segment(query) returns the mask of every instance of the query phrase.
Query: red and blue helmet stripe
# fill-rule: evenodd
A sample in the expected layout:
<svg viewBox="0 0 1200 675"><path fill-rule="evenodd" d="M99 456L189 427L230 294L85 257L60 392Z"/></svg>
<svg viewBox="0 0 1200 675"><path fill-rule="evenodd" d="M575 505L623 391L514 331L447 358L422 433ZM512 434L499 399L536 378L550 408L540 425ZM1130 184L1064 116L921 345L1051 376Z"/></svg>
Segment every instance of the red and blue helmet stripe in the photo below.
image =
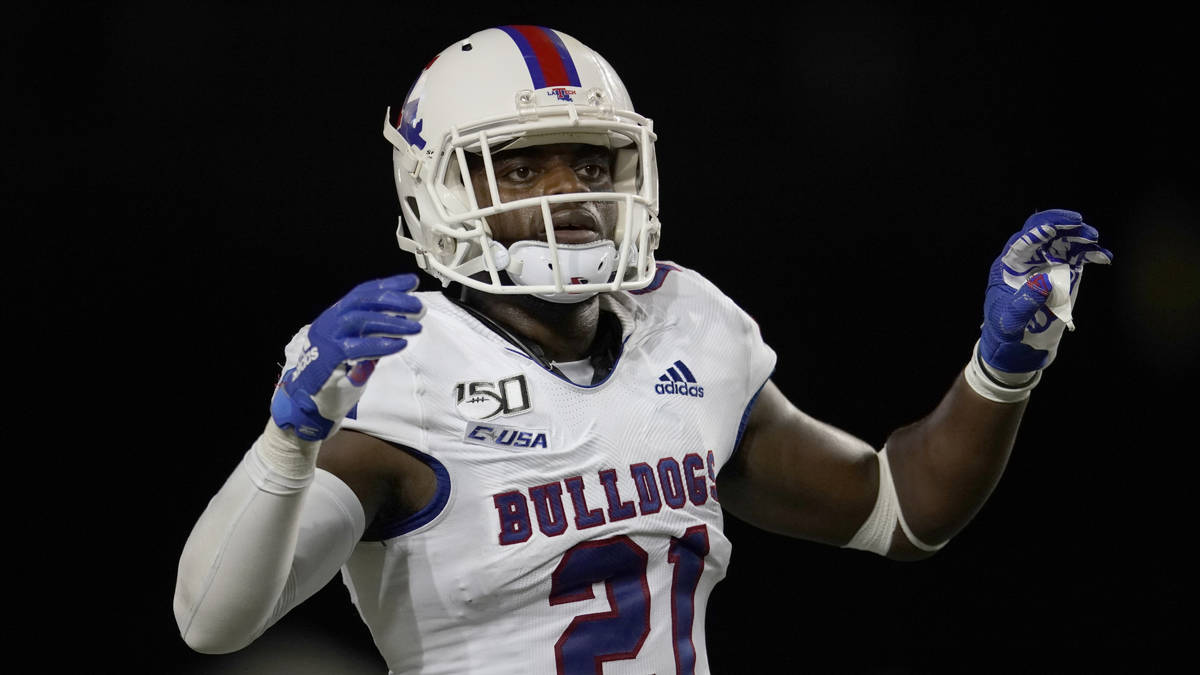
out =
<svg viewBox="0 0 1200 675"><path fill-rule="evenodd" d="M532 80L534 89L557 86L581 86L578 73L572 58L561 38L555 31L540 26L520 25L509 25L498 27L514 40L524 59Z"/></svg>

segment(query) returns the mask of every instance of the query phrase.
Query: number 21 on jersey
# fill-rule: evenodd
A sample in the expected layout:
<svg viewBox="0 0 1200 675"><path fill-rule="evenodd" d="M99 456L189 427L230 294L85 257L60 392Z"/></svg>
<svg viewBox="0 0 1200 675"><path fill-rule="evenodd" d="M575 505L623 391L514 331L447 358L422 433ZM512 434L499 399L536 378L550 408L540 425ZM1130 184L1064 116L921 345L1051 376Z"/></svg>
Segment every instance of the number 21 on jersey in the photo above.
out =
<svg viewBox="0 0 1200 675"><path fill-rule="evenodd" d="M601 673L603 662L635 658L650 632L651 600L646 574L648 553L624 534L615 537L579 543L567 551L553 573L549 601L552 606L595 598L592 584L603 581L611 610L576 616L555 643L556 671L561 675L589 675ZM696 651L691 635L695 613L694 596L709 550L707 525L699 525L688 529L680 538L672 537L667 562L674 568L670 595L672 632L677 674L690 675L695 673Z"/></svg>

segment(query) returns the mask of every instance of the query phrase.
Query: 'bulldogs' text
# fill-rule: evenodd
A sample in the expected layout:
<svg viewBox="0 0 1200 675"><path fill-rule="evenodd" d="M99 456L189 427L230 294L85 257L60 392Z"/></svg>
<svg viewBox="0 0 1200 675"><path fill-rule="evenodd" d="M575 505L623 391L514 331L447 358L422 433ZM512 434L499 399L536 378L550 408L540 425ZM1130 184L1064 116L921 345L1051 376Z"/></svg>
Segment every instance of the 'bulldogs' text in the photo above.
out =
<svg viewBox="0 0 1200 675"><path fill-rule="evenodd" d="M659 460L654 467L645 462L628 466L628 473L636 490L636 503L631 495L619 494L617 469L605 469L597 472L605 493L604 497L586 495L582 476L574 476L555 482L493 495L493 502L498 514L500 529L498 542L502 545L518 544L529 540L533 533L533 523L542 534L552 537L562 535L570 526L580 530L639 516L649 516L659 512L665 506L672 509L684 508L689 502L700 507L710 498L717 501L716 474L714 455L710 450L707 454L707 462L695 453L686 454L681 461L668 457ZM566 500L572 505L570 517L566 511ZM533 517L529 516L532 502Z"/></svg>

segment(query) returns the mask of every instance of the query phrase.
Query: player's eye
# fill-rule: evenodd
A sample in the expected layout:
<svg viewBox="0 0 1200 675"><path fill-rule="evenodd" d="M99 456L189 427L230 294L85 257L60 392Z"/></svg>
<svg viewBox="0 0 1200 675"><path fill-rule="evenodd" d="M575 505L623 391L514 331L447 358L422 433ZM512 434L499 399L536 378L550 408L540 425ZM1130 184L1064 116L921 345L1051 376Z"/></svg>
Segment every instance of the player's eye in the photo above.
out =
<svg viewBox="0 0 1200 675"><path fill-rule="evenodd" d="M583 165L577 170L580 175L586 179L592 181L599 180L607 176L608 171L606 167L599 164L592 163Z"/></svg>
<svg viewBox="0 0 1200 675"><path fill-rule="evenodd" d="M533 169L528 166L517 166L517 167L510 169L503 173L503 178L515 182L522 182L531 178L533 174Z"/></svg>

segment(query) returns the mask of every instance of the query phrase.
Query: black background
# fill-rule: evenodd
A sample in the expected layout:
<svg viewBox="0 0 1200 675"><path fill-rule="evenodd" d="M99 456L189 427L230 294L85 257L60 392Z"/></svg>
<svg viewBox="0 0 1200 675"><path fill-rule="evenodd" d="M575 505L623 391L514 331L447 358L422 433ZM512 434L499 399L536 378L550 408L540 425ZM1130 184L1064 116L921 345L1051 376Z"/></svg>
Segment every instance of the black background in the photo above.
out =
<svg viewBox="0 0 1200 675"><path fill-rule="evenodd" d="M760 533L730 518L733 567L709 603L708 646L715 672L1097 671L1130 658L1155 671L1187 636L1182 621L1194 445L1185 423L1195 407L1198 275L1194 111L1184 102L1196 76L1187 21L1141 3L1137 9L852 1L699 6L541 3L114 3L16 9L6 29L9 161L2 166L14 332L44 386L29 422L39 441L19 446L29 549L24 568L50 576L52 592L28 605L34 634L53 637L49 663L98 666L108 672L198 673L287 672L386 672L337 580L244 652L218 657L192 654L178 637L171 610L175 565L191 524L263 426L282 348L295 330L359 281L415 268L392 238L398 211L381 124L427 60L454 41L493 24L536 23L566 31L607 56L658 133L664 237L659 256L705 273L754 316L781 357L774 379L801 408L878 446L892 429L926 415L959 372L976 338L987 266L1010 234L1036 209L1080 210L1116 256L1111 268L1088 266L1071 333L1032 399L1006 477L970 527L934 559L910 565Z"/></svg>

